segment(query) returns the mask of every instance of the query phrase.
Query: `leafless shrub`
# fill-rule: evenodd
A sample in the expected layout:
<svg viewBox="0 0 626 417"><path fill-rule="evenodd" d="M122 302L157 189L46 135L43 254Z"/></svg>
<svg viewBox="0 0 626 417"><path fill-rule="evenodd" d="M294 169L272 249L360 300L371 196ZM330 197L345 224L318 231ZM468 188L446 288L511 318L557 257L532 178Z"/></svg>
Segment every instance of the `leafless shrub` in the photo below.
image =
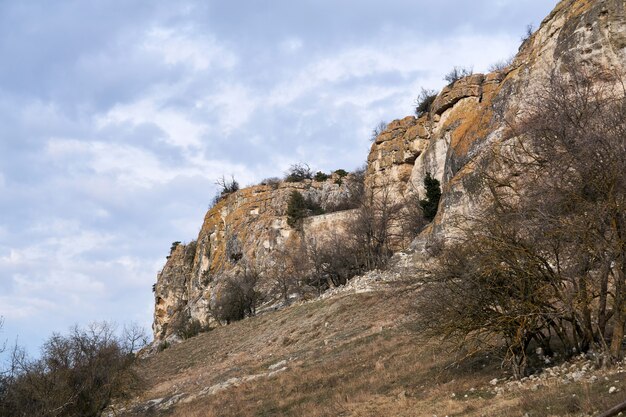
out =
<svg viewBox="0 0 626 417"><path fill-rule="evenodd" d="M378 136L385 131L387 127L387 123L383 121L380 121L374 128L371 133L370 140L371 142L375 142Z"/></svg>
<svg viewBox="0 0 626 417"><path fill-rule="evenodd" d="M437 97L437 93L435 90L422 88L418 96L415 101L415 114L419 117L425 114L430 111L432 104Z"/></svg>
<svg viewBox="0 0 626 417"><path fill-rule="evenodd" d="M230 180L223 176L217 179L215 183L218 187L218 190L210 205L210 208L216 205L220 201L229 195L239 190L240 186L232 174Z"/></svg>
<svg viewBox="0 0 626 417"><path fill-rule="evenodd" d="M220 196L224 196L232 193L238 191L240 187L238 182L235 179L231 174L231 179L228 179L224 176L216 180L215 184L219 187Z"/></svg>
<svg viewBox="0 0 626 417"><path fill-rule="evenodd" d="M545 85L529 100L524 116L510 123L511 129L504 142L494 147L489 164L481 173L486 189L482 209L475 215L458 219L458 239L443 249L420 301L423 330L463 342L470 340L504 342L506 350L504 359L518 377L524 375L529 347L533 342L550 354L556 338L564 354L593 350L606 353L614 360L621 357L626 319L626 168L626 102L620 74L611 79L587 73L579 68L564 74L553 74Z"/></svg>
<svg viewBox="0 0 626 417"><path fill-rule="evenodd" d="M453 69L444 76L444 80L450 85L463 78L469 76L473 74L473 69L471 68L454 66Z"/></svg>
<svg viewBox="0 0 626 417"><path fill-rule="evenodd" d="M127 325L124 325L123 330L121 336L121 343L123 350L127 352L134 353L142 349L148 344L149 340L149 336L146 332L145 328L140 325L136 323L131 323Z"/></svg>
<svg viewBox="0 0 626 417"><path fill-rule="evenodd" d="M167 324L167 334L173 334L184 340L197 336L197 335L202 332L210 330L202 325L198 319L192 317L190 313L186 308L184 310L177 312Z"/></svg>
<svg viewBox="0 0 626 417"><path fill-rule="evenodd" d="M394 242L399 239L402 227L401 223L404 207L401 201L397 201L392 192L391 184L383 184L375 189L365 189L360 206L356 209L355 216L348 226L347 233L355 242L354 247L363 263L365 270L384 269L394 250Z"/></svg>
<svg viewBox="0 0 626 417"><path fill-rule="evenodd" d="M236 276L225 278L217 296L217 299L213 308L213 314L217 320L226 324L256 315L256 308L263 298L257 287L259 280L259 273L255 270L245 266Z"/></svg>
<svg viewBox="0 0 626 417"><path fill-rule="evenodd" d="M313 174L309 165L305 163L298 163L293 165L292 165L286 174L285 179L286 182L301 182L308 179L312 179Z"/></svg>
<svg viewBox="0 0 626 417"><path fill-rule="evenodd" d="M355 242L346 232L334 231L327 236L322 240L310 240L307 247L309 259L311 260L313 273L310 281L315 284L318 290L325 289L329 287L335 287L346 284L349 279L365 271L365 266L359 252L356 251Z"/></svg>
<svg viewBox="0 0 626 417"><path fill-rule="evenodd" d="M292 295L302 296L304 288L312 270L305 244L302 240L294 240L292 244L281 249L276 249L273 257L273 263L267 272L273 285L272 292L280 296L284 305L290 305Z"/></svg>
<svg viewBox="0 0 626 417"><path fill-rule="evenodd" d="M521 43L523 44L530 39L533 34L535 30L535 28L533 24L531 23L526 26L525 32L523 36L521 38Z"/></svg>
<svg viewBox="0 0 626 417"><path fill-rule="evenodd" d="M196 336L201 333L207 331L208 329L204 327L198 319L192 318L189 319L178 329L177 334L180 337L185 340Z"/></svg>
<svg viewBox="0 0 626 417"><path fill-rule="evenodd" d="M83 330L75 326L66 337L55 333L43 346L41 359L30 360L22 349L16 346L12 351L8 366L0 382L0 415L7 416L41 417L48 416L99 416L113 398L129 395L139 382L131 367L134 358L128 344L124 349L124 342L114 335L113 327L105 323L91 325Z"/></svg>
<svg viewBox="0 0 626 417"><path fill-rule="evenodd" d="M282 181L280 178L276 177L271 177L265 179L261 181L260 185L270 186L273 189L277 189Z"/></svg>
<svg viewBox="0 0 626 417"><path fill-rule="evenodd" d="M488 69L489 72L499 72L503 71L509 67L513 62L514 56L512 56L507 59L500 60L490 65Z"/></svg>

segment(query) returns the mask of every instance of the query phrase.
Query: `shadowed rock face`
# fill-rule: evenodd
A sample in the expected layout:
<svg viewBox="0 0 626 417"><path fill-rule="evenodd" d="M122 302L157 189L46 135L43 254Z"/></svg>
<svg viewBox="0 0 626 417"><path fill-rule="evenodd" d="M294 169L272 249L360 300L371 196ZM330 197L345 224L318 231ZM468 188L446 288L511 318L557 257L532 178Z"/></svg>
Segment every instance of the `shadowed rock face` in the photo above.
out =
<svg viewBox="0 0 626 417"><path fill-rule="evenodd" d="M478 202L481 191L475 167L486 162L488 145L501 139L506 127L505 120L509 120L524 107L525 101L552 71L560 71L567 66L584 66L593 70L615 71L626 67L626 3L622 0L564 0L559 3L534 34L521 45L518 54L508 67L493 73L471 75L445 87L434 101L429 112L418 118L411 116L391 122L371 145L365 182L372 189L389 186L398 199L414 193L424 196L423 179L428 171L441 182L443 192L438 213L432 227L428 228L416 242L416 247L432 233L444 236L450 233L449 222L453 215L471 212ZM282 184L276 188L265 186L251 187L234 193L211 209L206 215L196 243L177 246L158 278L155 288L155 314L153 328L156 341L171 335L168 325L177 315L185 314L206 323L210 320L210 304L218 275L234 271L243 260L261 266L269 264L274 251L288 244L293 235L284 215L289 195L295 188L324 206L337 203L349 193L348 187L335 184L334 178L322 183ZM350 213L339 212L309 219L305 225L305 234L324 234L326 230L340 227Z"/></svg>

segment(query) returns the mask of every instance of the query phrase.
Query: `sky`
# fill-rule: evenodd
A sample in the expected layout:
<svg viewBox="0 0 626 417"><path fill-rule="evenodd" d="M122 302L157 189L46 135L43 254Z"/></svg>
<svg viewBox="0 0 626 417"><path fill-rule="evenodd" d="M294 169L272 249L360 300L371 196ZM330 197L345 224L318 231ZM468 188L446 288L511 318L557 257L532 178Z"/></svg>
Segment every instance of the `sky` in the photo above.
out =
<svg viewBox="0 0 626 417"><path fill-rule="evenodd" d="M5 319L0 337L34 352L54 332L65 332L71 325L106 320L120 324L135 322L149 328L152 321L153 296L151 288L173 241L195 240L219 177L233 175L244 187L268 177L282 176L292 163L306 162L315 170L353 169L366 161L371 131L378 123L411 115L420 88L441 89L444 75L456 64L484 73L491 64L514 55L529 23L536 27L555 5L556 0L229 0L173 1L145 0L0 0L0 316Z"/></svg>

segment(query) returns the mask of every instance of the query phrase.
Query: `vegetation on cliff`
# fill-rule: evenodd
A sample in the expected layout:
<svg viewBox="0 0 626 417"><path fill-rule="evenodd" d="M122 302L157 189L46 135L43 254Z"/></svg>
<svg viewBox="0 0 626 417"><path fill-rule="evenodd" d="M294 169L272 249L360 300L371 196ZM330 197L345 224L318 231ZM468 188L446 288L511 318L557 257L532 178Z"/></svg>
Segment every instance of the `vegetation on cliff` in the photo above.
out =
<svg viewBox="0 0 626 417"><path fill-rule="evenodd" d="M306 198L298 191L293 190L291 193L288 202L286 211L287 217L287 222L289 226L295 229L300 229L302 224L302 220L307 217L313 215L319 215L325 213L321 206L313 201L310 197Z"/></svg>
<svg viewBox="0 0 626 417"><path fill-rule="evenodd" d="M436 179L431 176L430 172L427 173L424 179L424 186L426 190L426 198L419 201L423 211L424 218L428 220L428 221L432 221L436 216L441 196L440 182Z"/></svg>
<svg viewBox="0 0 626 417"><path fill-rule="evenodd" d="M539 347L544 356L551 357L556 354L567 357L576 353L593 351L605 362L619 361L623 354L624 331L626 324L626 145L626 103L622 74L593 73L576 67L565 74L554 73L528 102L526 112L511 124L511 129L504 141L493 148L489 162L480 173L486 196L478 212L458 217L458 237L437 256L437 264L429 274L430 285L422 293L420 305L422 325L437 337L455 338L464 344L473 342L482 348L504 345L504 361L518 377L525 376L532 352Z"/></svg>
<svg viewBox="0 0 626 417"><path fill-rule="evenodd" d="M429 112L431 108L432 104L435 100L437 96L437 92L435 90L427 89L422 88L415 102L415 114L419 117Z"/></svg>

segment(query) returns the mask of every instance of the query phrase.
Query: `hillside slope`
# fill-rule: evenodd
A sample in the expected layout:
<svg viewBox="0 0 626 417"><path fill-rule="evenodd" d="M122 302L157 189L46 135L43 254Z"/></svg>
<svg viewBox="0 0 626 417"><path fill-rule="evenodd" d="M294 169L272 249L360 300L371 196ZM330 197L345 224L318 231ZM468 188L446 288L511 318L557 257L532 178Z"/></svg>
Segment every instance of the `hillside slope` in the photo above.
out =
<svg viewBox="0 0 626 417"><path fill-rule="evenodd" d="M603 410L626 398L626 379L621 366L608 373L592 370L589 362L581 361L561 367L551 368L520 383L504 381L497 354L467 358L461 361L447 353L446 347L423 340L412 324L416 312L413 304L418 287L412 277L401 278L397 275L371 273L334 295L252 318L213 330L171 347L141 363L139 369L147 387L139 397L126 404L120 403L107 415L126 416L394 416L583 416ZM618 390L609 396L611 387Z"/></svg>
<svg viewBox="0 0 626 417"><path fill-rule="evenodd" d="M501 368L501 352L493 351L487 354L452 356L446 346L432 344L416 329L416 301L421 279L419 270L428 260L424 247L431 237L450 237L454 215L470 213L481 206L481 189L476 166L489 164L489 145L501 141L510 121L528 105L527 99L553 72L564 72L571 67L616 74L626 73L626 3L622 0L563 0L524 43L510 64L489 74L474 74L451 83L438 94L427 113L394 121L373 141L364 183L374 190L389 186L396 200L417 192L423 195L421 184L427 172L441 181L443 192L436 219L414 242L412 253L396 255L395 270L370 273L320 298L223 326L170 347L141 363L139 370L146 383L144 391L127 403L119 403L109 415L236 416L249 415L438 416L575 416L592 415L626 399L623 363L608 371L597 368L592 356L575 358L569 363L545 368L546 363L532 363L529 377L513 382ZM154 347L173 336L171 322L178 316L209 322L219 276L251 262L271 263L273 255L289 244L294 234L286 225L285 208L289 193L295 188L325 204L349 193L340 182L332 179L325 183L280 184L276 186L257 186L235 192L209 210L196 242L176 247L158 279L155 295ZM341 226L346 212L308 218L302 234L324 234Z"/></svg>

